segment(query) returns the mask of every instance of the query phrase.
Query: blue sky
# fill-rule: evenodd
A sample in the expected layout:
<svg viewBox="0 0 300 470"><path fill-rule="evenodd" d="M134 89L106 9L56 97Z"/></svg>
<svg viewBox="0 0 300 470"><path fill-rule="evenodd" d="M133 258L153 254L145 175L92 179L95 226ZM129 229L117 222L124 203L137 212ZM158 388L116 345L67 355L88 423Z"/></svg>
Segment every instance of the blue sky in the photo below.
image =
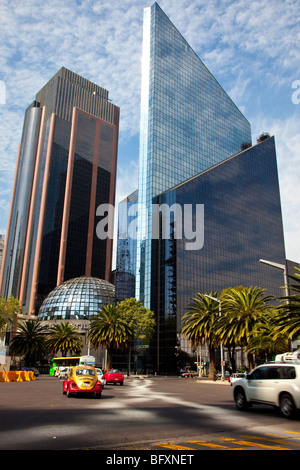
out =
<svg viewBox="0 0 300 470"><path fill-rule="evenodd" d="M5 234L18 145L20 141L25 110L41 87L63 66L106 88L112 101L121 108L117 186L117 202L137 188L142 34L143 9L153 3L145 0L20 0L1 0L0 7L0 232ZM296 0L232 0L162 0L158 3L191 46L251 123L253 144L263 131L275 136L287 258L300 263L300 199L299 195L300 171L300 2Z"/></svg>

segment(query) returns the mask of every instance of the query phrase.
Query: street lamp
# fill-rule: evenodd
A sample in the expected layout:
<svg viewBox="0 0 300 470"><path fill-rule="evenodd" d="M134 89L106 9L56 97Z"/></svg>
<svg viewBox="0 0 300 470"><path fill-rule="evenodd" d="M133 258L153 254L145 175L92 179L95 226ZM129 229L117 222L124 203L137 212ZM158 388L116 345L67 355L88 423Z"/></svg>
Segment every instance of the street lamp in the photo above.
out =
<svg viewBox="0 0 300 470"><path fill-rule="evenodd" d="M266 264L279 269L283 270L284 279L285 295L287 297L290 295L289 294L288 283L288 279L286 265L268 261L266 260L260 259L259 262ZM286 303L289 304L289 300L286 298ZM290 344L290 345L292 349L292 340Z"/></svg>
<svg viewBox="0 0 300 470"><path fill-rule="evenodd" d="M221 362L221 368L222 376L221 380L225 381L225 375L224 371L225 365L223 357L223 346L221 342L220 346ZM204 294L204 296L210 298L210 299L215 301L219 303L219 317L221 317L221 300L218 299L214 297L210 296L206 294Z"/></svg>
<svg viewBox="0 0 300 470"><path fill-rule="evenodd" d="M87 320L91 320L85 315L79 315L75 314L75 318L78 320L82 319ZM89 357L90 353L90 343L91 345L89 338L88 340L88 350L87 354ZM85 331L85 340L87 343L87 334Z"/></svg>
<svg viewBox="0 0 300 470"><path fill-rule="evenodd" d="M289 294L288 285L287 272L286 265L273 262L261 259L260 258L259 262L266 264L279 269L283 270L285 287L285 294L287 298Z"/></svg>

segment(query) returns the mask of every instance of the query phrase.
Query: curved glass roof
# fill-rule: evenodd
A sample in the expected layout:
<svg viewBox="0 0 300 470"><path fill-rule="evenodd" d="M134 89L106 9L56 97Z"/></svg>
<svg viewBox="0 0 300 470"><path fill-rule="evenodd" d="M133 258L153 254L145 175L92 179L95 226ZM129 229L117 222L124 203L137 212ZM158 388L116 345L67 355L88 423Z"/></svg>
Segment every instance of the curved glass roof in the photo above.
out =
<svg viewBox="0 0 300 470"><path fill-rule="evenodd" d="M56 287L53 291L48 294L41 307L37 316L41 320L66 319L91 319L97 314L99 309L105 304L114 303L115 299L115 286L107 281L92 277L86 276L82 276L67 281Z"/></svg>

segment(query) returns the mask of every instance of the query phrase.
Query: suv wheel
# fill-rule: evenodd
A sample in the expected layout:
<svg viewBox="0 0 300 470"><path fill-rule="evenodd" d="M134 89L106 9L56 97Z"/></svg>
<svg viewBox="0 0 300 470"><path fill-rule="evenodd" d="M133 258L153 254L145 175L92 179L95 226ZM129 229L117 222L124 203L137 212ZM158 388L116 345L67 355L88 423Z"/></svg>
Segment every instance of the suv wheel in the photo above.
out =
<svg viewBox="0 0 300 470"><path fill-rule="evenodd" d="M281 395L280 400L280 410L282 414L285 418L291 419L294 416L295 412L295 406L292 397L287 393L285 393Z"/></svg>
<svg viewBox="0 0 300 470"><path fill-rule="evenodd" d="M249 404L246 399L245 392L243 391L244 390L240 388L236 390L235 395L235 400L236 406L239 411L245 411L248 409L249 405Z"/></svg>

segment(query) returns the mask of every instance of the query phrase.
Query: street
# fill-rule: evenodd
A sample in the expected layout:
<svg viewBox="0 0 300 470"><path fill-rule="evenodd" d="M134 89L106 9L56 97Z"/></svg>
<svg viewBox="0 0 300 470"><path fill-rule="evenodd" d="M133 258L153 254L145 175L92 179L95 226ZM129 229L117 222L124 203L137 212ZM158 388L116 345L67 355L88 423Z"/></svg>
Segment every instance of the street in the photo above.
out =
<svg viewBox="0 0 300 470"><path fill-rule="evenodd" d="M42 375L32 382L22 382L0 383L0 450L96 450L133 451L133 455L138 450L195 452L199 450L287 450L300 448L300 419L286 420L272 407L254 406L247 412L237 412L232 396L232 389L228 383L200 381L193 379L184 379L177 377L125 378L124 386L114 385L106 385L99 400L89 397L77 397L69 398L62 394L62 381L57 378Z"/></svg>

